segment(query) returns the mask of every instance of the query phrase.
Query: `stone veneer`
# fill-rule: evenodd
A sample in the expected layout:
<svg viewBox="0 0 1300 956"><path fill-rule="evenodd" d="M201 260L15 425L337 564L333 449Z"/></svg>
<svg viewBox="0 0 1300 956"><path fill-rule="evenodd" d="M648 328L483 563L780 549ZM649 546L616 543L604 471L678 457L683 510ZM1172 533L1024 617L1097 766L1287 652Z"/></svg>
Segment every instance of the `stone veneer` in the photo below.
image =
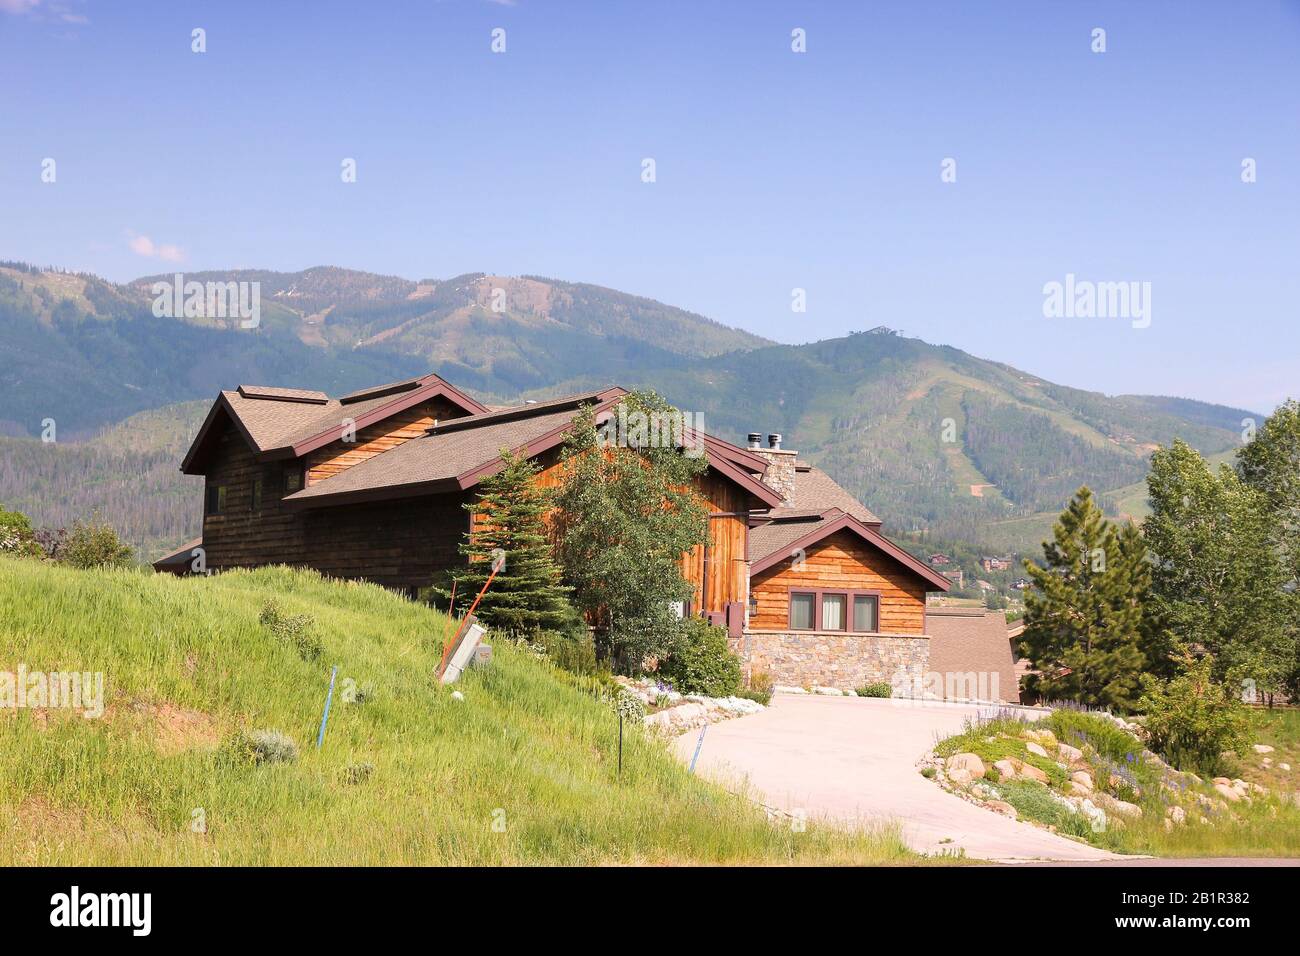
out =
<svg viewBox="0 0 1300 956"><path fill-rule="evenodd" d="M769 674L775 684L808 687L816 685L848 690L879 682L897 684L904 679L908 687L921 687L929 665L929 637L918 635L856 634L822 631L760 631L754 630L732 640L732 648L741 658L747 672Z"/></svg>
<svg viewBox="0 0 1300 956"><path fill-rule="evenodd" d="M756 449L746 449L752 454L757 455L767 460L769 465L762 479L765 484L777 491L788 504L792 501L795 492L797 452L783 449L760 448Z"/></svg>

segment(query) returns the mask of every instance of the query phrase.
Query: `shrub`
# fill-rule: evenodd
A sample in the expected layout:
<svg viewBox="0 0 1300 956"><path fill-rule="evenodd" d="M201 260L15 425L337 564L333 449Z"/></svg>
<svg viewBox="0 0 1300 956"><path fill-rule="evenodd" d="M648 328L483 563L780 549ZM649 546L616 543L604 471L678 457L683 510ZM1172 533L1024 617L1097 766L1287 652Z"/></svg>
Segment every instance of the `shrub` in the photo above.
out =
<svg viewBox="0 0 1300 956"><path fill-rule="evenodd" d="M620 686L618 691L612 697L613 708L618 715L630 723L638 724L644 721L646 714L645 704L639 696L625 687Z"/></svg>
<svg viewBox="0 0 1300 956"><path fill-rule="evenodd" d="M765 706L769 705L774 692L774 682L771 676L764 672L751 674L748 686L737 690L735 695L742 698L752 700Z"/></svg>
<svg viewBox="0 0 1300 956"><path fill-rule="evenodd" d="M666 658L659 663L657 673L669 681L682 693L722 697L734 695L740 687L741 667L739 659L729 650L726 631L699 618L693 618L685 623L683 635L674 641Z"/></svg>
<svg viewBox="0 0 1300 956"><path fill-rule="evenodd" d="M318 659L324 652L323 642L310 630L315 624L314 618L308 615L285 616L274 600L269 600L264 604L259 617L260 624L269 629L280 642L292 646L305 661L312 662Z"/></svg>
<svg viewBox="0 0 1300 956"><path fill-rule="evenodd" d="M928 779L932 779L936 777L937 773L936 768L930 764L921 769L921 775Z"/></svg>
<svg viewBox="0 0 1300 956"><path fill-rule="evenodd" d="M1180 770L1192 770L1211 776L1220 768L1224 751L1241 751L1248 742L1248 720L1246 707L1230 684L1213 681L1214 658L1207 654L1196 660L1185 650L1177 659L1179 673L1173 679L1163 682L1148 675L1143 680L1144 693L1138 705L1145 715L1144 725L1148 733L1151 748Z"/></svg>
<svg viewBox="0 0 1300 956"><path fill-rule="evenodd" d="M289 736L278 730L257 730L250 733L239 729L227 739L222 748L227 758L236 763L258 765L266 763L288 763L296 761L299 754L297 746Z"/></svg>
<svg viewBox="0 0 1300 956"><path fill-rule="evenodd" d="M20 512L6 510L0 504L0 553L4 553L28 557L44 557L44 550L40 545L28 518Z"/></svg>
<svg viewBox="0 0 1300 956"><path fill-rule="evenodd" d="M59 550L58 555L59 560L74 567L85 569L100 567L125 567L131 565L134 552L132 547L122 542L115 530L96 513L88 521L76 520Z"/></svg>
<svg viewBox="0 0 1300 956"><path fill-rule="evenodd" d="M375 769L373 764L366 762L352 763L343 769L342 776L344 784L355 785L363 783L371 777Z"/></svg>
<svg viewBox="0 0 1300 956"><path fill-rule="evenodd" d="M892 697L892 687L890 683L886 682L877 682L859 688L855 691L859 697L884 698L888 698Z"/></svg>
<svg viewBox="0 0 1300 956"><path fill-rule="evenodd" d="M551 661L564 670L577 674L594 675L600 669L597 661L594 642L589 632L584 627L580 632L568 633L544 630L532 635L533 642L541 645L545 650L546 655Z"/></svg>

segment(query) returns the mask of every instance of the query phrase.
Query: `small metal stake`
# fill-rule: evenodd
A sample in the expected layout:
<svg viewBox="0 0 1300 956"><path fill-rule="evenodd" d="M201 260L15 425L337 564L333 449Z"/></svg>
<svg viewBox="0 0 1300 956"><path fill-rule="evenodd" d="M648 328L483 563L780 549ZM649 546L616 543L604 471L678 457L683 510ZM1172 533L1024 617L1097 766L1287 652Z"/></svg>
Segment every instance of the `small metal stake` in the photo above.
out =
<svg viewBox="0 0 1300 956"><path fill-rule="evenodd" d="M618 759L618 775L621 779L621 773L623 761L623 716L620 712L619 717Z"/></svg>
<svg viewBox="0 0 1300 956"><path fill-rule="evenodd" d="M332 672L328 693L318 737L318 741L317 746L319 750L322 746L326 730L326 726L330 709L335 682L338 669L338 665L334 665Z"/></svg>
<svg viewBox="0 0 1300 956"><path fill-rule="evenodd" d="M702 726L695 750L689 768L689 772L693 774L702 745L708 724L707 723Z"/></svg>

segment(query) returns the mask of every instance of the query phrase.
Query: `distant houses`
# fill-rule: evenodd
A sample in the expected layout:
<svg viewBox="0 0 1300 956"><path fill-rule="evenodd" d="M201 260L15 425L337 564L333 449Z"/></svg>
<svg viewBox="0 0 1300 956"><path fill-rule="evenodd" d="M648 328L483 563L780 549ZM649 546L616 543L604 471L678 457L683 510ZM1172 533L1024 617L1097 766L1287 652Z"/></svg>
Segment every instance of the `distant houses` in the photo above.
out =
<svg viewBox="0 0 1300 956"><path fill-rule="evenodd" d="M1013 559L1011 555L1003 556L983 556L980 560L980 564L985 572L1011 570Z"/></svg>

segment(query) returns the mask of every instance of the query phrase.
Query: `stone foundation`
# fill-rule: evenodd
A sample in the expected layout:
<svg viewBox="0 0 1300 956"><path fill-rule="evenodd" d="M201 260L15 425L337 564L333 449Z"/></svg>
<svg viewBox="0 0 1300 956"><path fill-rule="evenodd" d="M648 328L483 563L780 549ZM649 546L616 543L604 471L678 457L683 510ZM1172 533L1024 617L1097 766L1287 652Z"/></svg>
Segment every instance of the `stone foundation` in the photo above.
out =
<svg viewBox="0 0 1300 956"><path fill-rule="evenodd" d="M874 635L805 631L750 631L732 641L732 649L741 657L746 673L767 673L775 684L808 687L816 685L848 690L879 682L894 684L905 681L907 687L920 686L929 667L929 637L916 635Z"/></svg>

